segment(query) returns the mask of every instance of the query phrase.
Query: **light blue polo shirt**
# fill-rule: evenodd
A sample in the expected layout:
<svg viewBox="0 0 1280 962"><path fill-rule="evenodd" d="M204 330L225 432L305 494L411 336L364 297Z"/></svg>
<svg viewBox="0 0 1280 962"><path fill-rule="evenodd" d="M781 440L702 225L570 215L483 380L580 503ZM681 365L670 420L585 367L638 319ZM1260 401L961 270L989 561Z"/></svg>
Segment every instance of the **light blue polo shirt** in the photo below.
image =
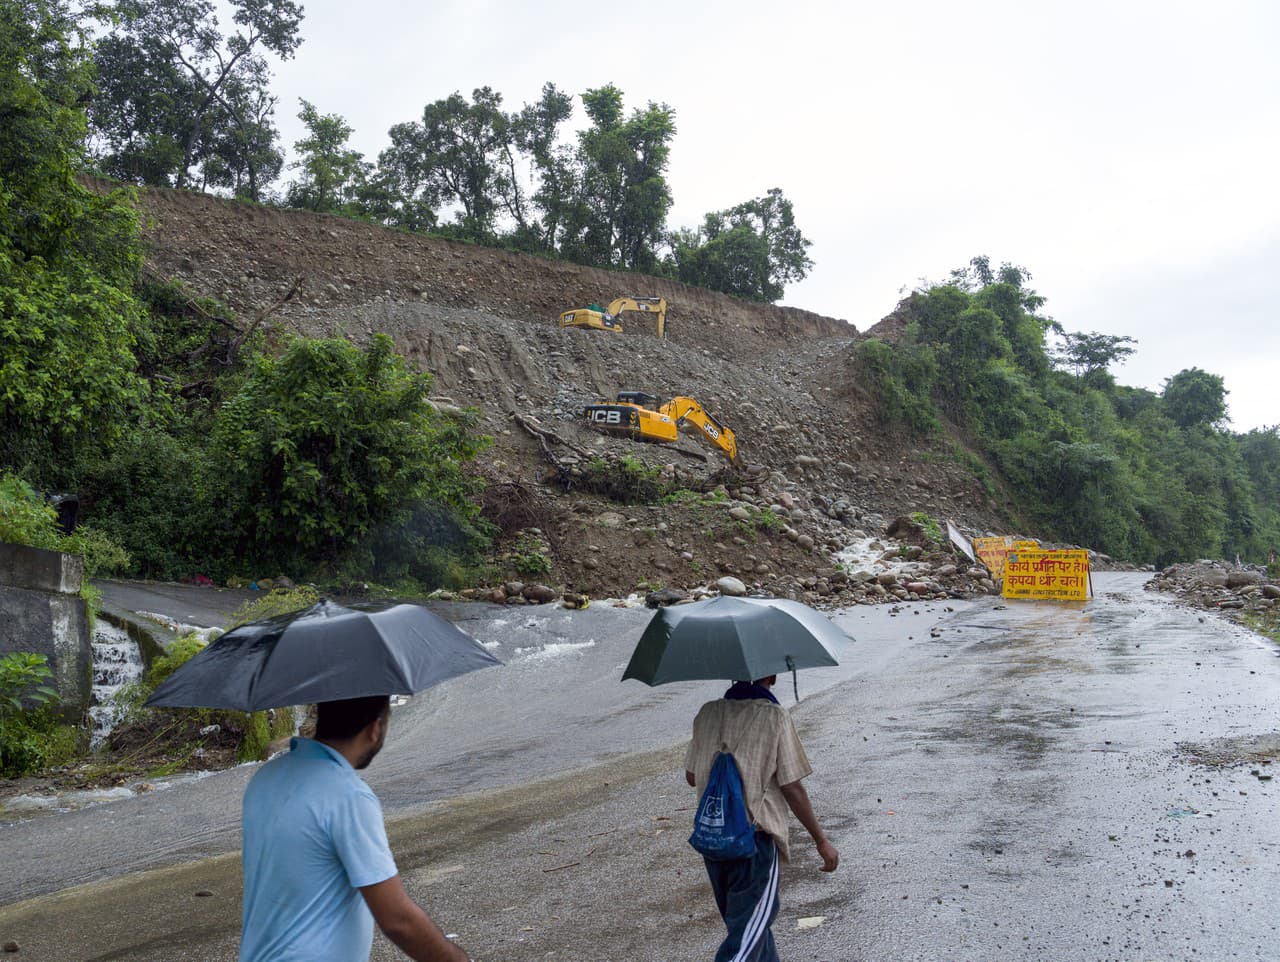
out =
<svg viewBox="0 0 1280 962"><path fill-rule="evenodd" d="M240 962L367 962L371 948L374 920L358 888L385 881L398 873L387 840L380 803L369 787L340 753L316 740L293 738L290 752L268 762L253 776L243 798L243 845L244 898Z"/></svg>

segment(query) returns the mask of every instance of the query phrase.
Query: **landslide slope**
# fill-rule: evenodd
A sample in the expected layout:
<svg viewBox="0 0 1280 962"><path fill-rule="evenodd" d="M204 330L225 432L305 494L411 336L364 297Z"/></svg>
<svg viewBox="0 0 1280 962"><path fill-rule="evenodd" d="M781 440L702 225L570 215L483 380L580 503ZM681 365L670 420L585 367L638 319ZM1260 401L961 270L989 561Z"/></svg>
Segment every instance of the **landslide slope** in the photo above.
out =
<svg viewBox="0 0 1280 962"><path fill-rule="evenodd" d="M832 552L865 534L874 538L893 517L920 510L983 532L1008 521L969 468L963 448L944 434L924 447L882 427L867 393L858 385L852 350L863 336L848 322L792 308L756 304L663 279L603 270L399 232L332 216L277 210L172 190L139 191L151 269L234 307L242 318L254 317L296 286L297 294L271 312L269 324L314 336L344 333L358 342L379 331L390 335L410 362L433 375L437 403L478 408L494 441L476 465L489 483L488 511L505 532L504 550L531 527L552 567L538 580L599 594L622 595L659 586L696 587L728 573L778 594L803 594L833 568ZM738 435L741 471L727 472L723 457L686 427L678 445L660 446L601 436L580 421L580 407L624 389L694 397ZM586 489L582 473L593 458L628 455L696 485L723 481L731 501L620 505ZM623 295L664 296L669 304L667 339L658 340L643 316L630 315L625 335L557 327L559 312ZM774 506L780 523L760 518L756 509ZM509 576L518 557L497 556ZM729 515L736 499L751 519Z"/></svg>

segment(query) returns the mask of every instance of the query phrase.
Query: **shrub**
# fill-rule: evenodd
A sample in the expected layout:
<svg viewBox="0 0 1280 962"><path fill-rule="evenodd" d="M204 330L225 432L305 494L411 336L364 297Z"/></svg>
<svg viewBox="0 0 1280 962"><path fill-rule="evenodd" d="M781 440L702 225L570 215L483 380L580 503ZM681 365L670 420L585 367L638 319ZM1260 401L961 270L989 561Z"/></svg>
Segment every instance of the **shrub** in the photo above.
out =
<svg viewBox="0 0 1280 962"><path fill-rule="evenodd" d="M927 345L917 344L908 336L896 348L877 338L870 338L858 346L856 355L868 388L875 394L878 402L878 413L883 423L903 423L917 434L926 435L938 430L938 420L930 395L938 376L938 364L933 350Z"/></svg>
<svg viewBox="0 0 1280 962"><path fill-rule="evenodd" d="M105 532L89 526L81 526L60 541L59 550L82 556L85 578L127 573L133 564L129 552Z"/></svg>
<svg viewBox="0 0 1280 962"><path fill-rule="evenodd" d="M552 564L545 552L545 547L537 537L524 534L514 545L510 555L511 564L515 571L526 577L540 577L551 573Z"/></svg>
<svg viewBox="0 0 1280 962"><path fill-rule="evenodd" d="M164 654L154 659L146 673L144 681L148 695L179 668L206 647L206 642L197 634L188 634L179 638L169 645Z"/></svg>
<svg viewBox="0 0 1280 962"><path fill-rule="evenodd" d="M229 627L233 628L249 623L300 611L318 603L321 599L319 592L312 586L299 586L290 589L276 588L260 597L244 604L233 613Z"/></svg>
<svg viewBox="0 0 1280 962"><path fill-rule="evenodd" d="M938 521L924 512L918 511L910 514L910 520L922 528L927 539L935 545L943 543L943 535L941 527Z"/></svg>
<svg viewBox="0 0 1280 962"><path fill-rule="evenodd" d="M376 335L364 350L343 339L293 339L278 357L258 355L238 391L216 412L209 459L200 486L202 500L219 506L219 524L229 533L219 543L228 555L293 571L309 571L318 563L335 564L375 532L402 519L409 505L425 502L446 506L464 517L474 517L478 509L470 500L478 484L461 468L486 442L470 432L473 418L441 415L427 400L431 376L412 371L385 335Z"/></svg>
<svg viewBox="0 0 1280 962"><path fill-rule="evenodd" d="M584 467L584 488L624 504L644 503L649 504L659 501L667 492L669 486L663 481L660 467L650 467L638 458L628 455L618 459L592 458Z"/></svg>
<svg viewBox="0 0 1280 962"><path fill-rule="evenodd" d="M0 658L0 775L15 777L33 773L47 766L70 760L78 750L80 736L77 728L62 723L55 710L59 699L55 690L46 684L53 677L46 656L25 652L14 652Z"/></svg>
<svg viewBox="0 0 1280 962"><path fill-rule="evenodd" d="M57 691L47 684L54 677L46 656L27 652L11 652L0 659L0 722L21 715L33 707L37 709L58 703Z"/></svg>
<svg viewBox="0 0 1280 962"><path fill-rule="evenodd" d="M56 547L61 536L56 512L28 483L12 474L6 473L0 476L0 542L52 549Z"/></svg>

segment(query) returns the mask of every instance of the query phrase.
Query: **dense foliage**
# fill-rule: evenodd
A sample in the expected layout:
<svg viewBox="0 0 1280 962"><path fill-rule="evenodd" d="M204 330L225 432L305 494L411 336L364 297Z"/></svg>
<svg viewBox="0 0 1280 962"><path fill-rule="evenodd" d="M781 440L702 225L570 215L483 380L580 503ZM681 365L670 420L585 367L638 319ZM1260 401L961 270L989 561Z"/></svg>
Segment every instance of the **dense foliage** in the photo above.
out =
<svg viewBox="0 0 1280 962"><path fill-rule="evenodd" d="M173 578L197 573L415 578L429 587L456 579L486 539L465 465L481 445L469 416L439 416L427 400L430 377L413 373L380 336L364 349L343 340L275 339L269 323L245 323L215 303L191 298L179 286L143 277L136 215L127 192L99 195L82 186L87 103L93 103L94 51L85 38L83 20L58 0L20 0L0 7L0 314L0 539L82 553L89 575L123 572ZM216 167L199 132L220 115L244 146L254 139L236 96L265 96L265 49L286 57L296 46L300 11L286 0L245 0L230 6L238 33L218 34L213 3L123 0L114 6L120 50L100 42L97 67L113 83L100 58L125 54L173 78L186 71L186 102L169 88L133 86L184 122L169 139L118 138L118 173L131 169L124 159L182 157L166 177L215 183L214 170L242 170L250 194L266 166L242 151L235 165ZM299 197L317 209L332 203L351 158L340 154L345 128L306 105L304 119L312 130ZM60 489L79 493L82 527L66 536L42 493Z"/></svg>
<svg viewBox="0 0 1280 962"><path fill-rule="evenodd" d="M279 136L272 123L276 99L269 94L270 57L290 59L300 43L301 7L289 0L236 0L222 5L209 0L117 0L103 6L113 29L97 46L94 59L100 86L90 105L95 154L102 170L123 179L153 186L223 188L256 201L280 172L283 159L275 144ZM229 9L234 26L225 34L217 17L220 6Z"/></svg>
<svg viewBox="0 0 1280 962"><path fill-rule="evenodd" d="M57 714L58 695L50 685L54 676L45 656L27 652L12 652L0 658L0 776L11 777L24 775L70 758L78 746L79 734L74 727L62 723Z"/></svg>
<svg viewBox="0 0 1280 962"><path fill-rule="evenodd" d="M376 335L364 351L341 339L295 339L277 356L259 355L239 390L222 405L215 416L203 494L219 515L213 526L224 532L223 545L230 557L252 557L273 563L282 570L302 570L320 560L335 567L385 528L407 524L414 507L426 501L451 512L462 526L476 518L473 483L460 466L477 452L479 443L453 420L438 417L427 400L431 376L410 372L385 335Z"/></svg>
<svg viewBox="0 0 1280 962"><path fill-rule="evenodd" d="M91 64L74 21L57 4L43 0L22 0L0 6L0 403L0 463L48 476L58 474L58 466L79 456L88 445L109 441L146 392L130 361L139 306L132 289L140 261L134 213L119 193L100 197L75 182L85 124L81 103L91 85Z"/></svg>
<svg viewBox="0 0 1280 962"><path fill-rule="evenodd" d="M1068 332L1040 312L1045 300L1026 285L1032 277L1025 269L1007 264L996 270L981 256L944 284L926 285L899 305L906 329L896 345L871 338L859 347L859 361L885 421L927 435L949 420L996 468L1034 528L1123 558L1160 564L1203 557L1234 557L1261 562L1280 544L1280 431L1276 427L1240 435L1224 430L1227 392L1222 378L1193 367L1170 376L1160 394L1118 385L1108 368L1133 353L1132 338Z"/></svg>

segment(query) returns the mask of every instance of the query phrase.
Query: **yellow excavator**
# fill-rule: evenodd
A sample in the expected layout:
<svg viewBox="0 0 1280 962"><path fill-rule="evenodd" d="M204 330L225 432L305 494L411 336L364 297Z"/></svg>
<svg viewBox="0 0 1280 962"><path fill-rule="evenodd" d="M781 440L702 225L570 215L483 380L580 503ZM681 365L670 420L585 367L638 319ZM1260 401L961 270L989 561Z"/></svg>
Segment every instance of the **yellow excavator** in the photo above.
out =
<svg viewBox="0 0 1280 962"><path fill-rule="evenodd" d="M694 399L689 397L676 397L655 409L651 407L658 399L654 396L638 391L622 391L617 394L616 402L604 402L588 405L584 408L584 416L595 428L637 440L669 443L677 441L679 425L691 423L698 427L705 438L720 448L732 463L736 463L737 445L735 433L720 423Z"/></svg>
<svg viewBox="0 0 1280 962"><path fill-rule="evenodd" d="M647 297L623 296L612 301L606 309L594 304L587 308L567 311L559 316L560 327L583 327L622 333L623 327L619 318L621 314L628 312L650 313L656 315L656 326L657 336L662 339L665 335L665 317L667 306L665 299L660 297Z"/></svg>

